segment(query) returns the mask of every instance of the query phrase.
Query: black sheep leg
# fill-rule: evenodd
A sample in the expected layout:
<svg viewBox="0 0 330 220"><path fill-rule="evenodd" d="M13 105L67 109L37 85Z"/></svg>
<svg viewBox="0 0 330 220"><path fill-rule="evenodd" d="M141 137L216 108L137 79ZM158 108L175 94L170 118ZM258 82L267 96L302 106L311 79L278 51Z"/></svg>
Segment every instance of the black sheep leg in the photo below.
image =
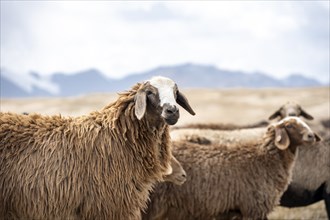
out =
<svg viewBox="0 0 330 220"><path fill-rule="evenodd" d="M324 188L324 193L323 195L326 209L327 213L328 219L330 219L330 193L327 193L325 187Z"/></svg>

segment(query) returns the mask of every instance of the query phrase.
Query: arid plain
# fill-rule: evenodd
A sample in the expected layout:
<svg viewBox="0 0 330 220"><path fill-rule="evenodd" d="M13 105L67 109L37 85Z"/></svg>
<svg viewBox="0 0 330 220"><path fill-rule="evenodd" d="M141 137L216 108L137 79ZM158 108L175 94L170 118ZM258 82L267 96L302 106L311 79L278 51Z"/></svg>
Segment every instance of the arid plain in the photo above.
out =
<svg viewBox="0 0 330 220"><path fill-rule="evenodd" d="M191 105L196 112L196 116L192 116L180 108L181 115L177 125L182 125L192 123L229 123L241 125L250 124L267 119L271 114L288 101L295 101L301 105L308 113L314 116L314 120L310 122L311 126L329 135L330 130L321 126L320 121L326 119L330 118L330 87L319 87L317 88L298 88L290 89L286 88L274 89L184 89L182 91L187 97ZM29 113L36 112L43 114L60 114L64 116L74 116L86 114L92 111L98 110L116 99L117 94L112 93L110 94L90 94L76 97L58 98L35 98L13 99L1 99L0 108L1 112L14 112L18 113L29 112ZM270 219L327 219L323 201L306 207L292 209L277 207L269 216Z"/></svg>

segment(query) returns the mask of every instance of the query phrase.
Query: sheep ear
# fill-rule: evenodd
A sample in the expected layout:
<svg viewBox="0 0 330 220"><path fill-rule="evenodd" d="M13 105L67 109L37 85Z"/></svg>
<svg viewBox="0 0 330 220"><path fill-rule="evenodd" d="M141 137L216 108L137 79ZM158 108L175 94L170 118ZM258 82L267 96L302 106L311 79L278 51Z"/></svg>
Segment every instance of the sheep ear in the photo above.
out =
<svg viewBox="0 0 330 220"><path fill-rule="evenodd" d="M288 148L290 144L290 140L288 135L285 129L283 128L281 128L275 127L275 144L280 150L284 150Z"/></svg>
<svg viewBox="0 0 330 220"><path fill-rule="evenodd" d="M146 92L142 90L141 90L139 91L138 91L135 97L135 114L138 119L141 120L141 119L144 115L146 110L147 101L146 100Z"/></svg>
<svg viewBox="0 0 330 220"><path fill-rule="evenodd" d="M316 142L319 142L323 139L316 133L314 133L315 138Z"/></svg>
<svg viewBox="0 0 330 220"><path fill-rule="evenodd" d="M280 116L280 114L281 108L276 111L271 115L270 115L268 119L271 120L275 119L276 117Z"/></svg>
<svg viewBox="0 0 330 220"><path fill-rule="evenodd" d="M179 91L177 91L177 95L176 102L192 115L195 115L195 113L189 104L187 98Z"/></svg>
<svg viewBox="0 0 330 220"><path fill-rule="evenodd" d="M313 116L312 116L306 112L306 111L301 108L301 116L302 116L307 119L309 120L313 120L314 119Z"/></svg>

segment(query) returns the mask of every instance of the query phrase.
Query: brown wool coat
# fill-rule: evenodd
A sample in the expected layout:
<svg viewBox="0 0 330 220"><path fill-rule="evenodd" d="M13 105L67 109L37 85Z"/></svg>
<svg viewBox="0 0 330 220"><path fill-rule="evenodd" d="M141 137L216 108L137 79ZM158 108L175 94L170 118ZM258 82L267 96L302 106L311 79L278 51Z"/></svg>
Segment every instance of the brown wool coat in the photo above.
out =
<svg viewBox="0 0 330 220"><path fill-rule="evenodd" d="M163 179L163 174L168 168L171 156L168 127L163 120L153 115L148 108L145 116L139 121L134 114L134 95L142 85L138 84L129 91L119 95L118 100L101 110L82 117L42 116L38 114L21 115L9 113L0 113L0 219L119 219L138 219L140 215L140 210L145 208L149 193L155 183Z"/></svg>

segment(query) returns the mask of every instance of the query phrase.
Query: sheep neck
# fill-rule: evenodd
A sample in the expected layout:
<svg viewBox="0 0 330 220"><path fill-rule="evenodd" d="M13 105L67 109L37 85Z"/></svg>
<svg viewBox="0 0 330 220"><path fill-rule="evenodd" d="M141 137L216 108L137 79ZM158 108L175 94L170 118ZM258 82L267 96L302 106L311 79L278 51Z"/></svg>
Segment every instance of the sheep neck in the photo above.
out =
<svg viewBox="0 0 330 220"><path fill-rule="evenodd" d="M298 152L297 146L294 144L290 144L288 148L285 150L281 150L276 147L275 142L275 129L271 127L267 132L264 137L264 143L262 147L267 151L267 155L271 158L268 159L271 161L276 161L280 160L282 162L279 162L281 163L275 162L274 166L281 166L281 168L278 168L284 170L281 173L285 174L284 179L283 177L284 180L288 178L291 179L292 171L295 160L297 156ZM287 181L283 181L284 187L286 188L288 184Z"/></svg>
<svg viewBox="0 0 330 220"><path fill-rule="evenodd" d="M135 105L134 98L137 91L141 84L137 84L129 91L120 94L118 99L104 108L99 112L92 112L89 117L95 123L101 126L103 130L108 130L112 137L116 142L120 142L122 147L127 151L129 151L128 155L134 156L136 163L144 163L143 166L139 166L139 167L148 169L141 172L150 174L150 169L154 175L159 175L155 178L161 179L160 173L166 170L169 163L171 153L169 143L170 136L169 135L169 127L163 119L156 120L152 120L146 115L140 120L137 119L135 115Z"/></svg>

